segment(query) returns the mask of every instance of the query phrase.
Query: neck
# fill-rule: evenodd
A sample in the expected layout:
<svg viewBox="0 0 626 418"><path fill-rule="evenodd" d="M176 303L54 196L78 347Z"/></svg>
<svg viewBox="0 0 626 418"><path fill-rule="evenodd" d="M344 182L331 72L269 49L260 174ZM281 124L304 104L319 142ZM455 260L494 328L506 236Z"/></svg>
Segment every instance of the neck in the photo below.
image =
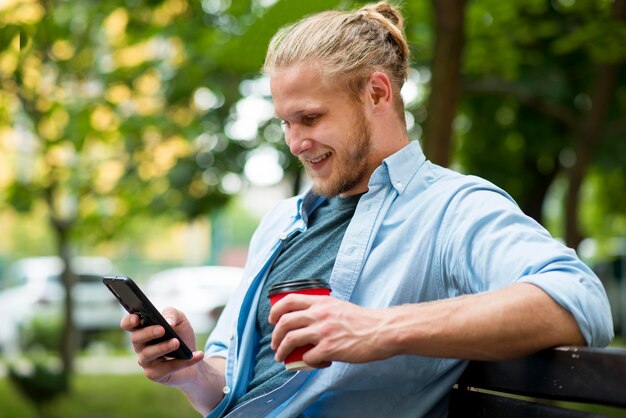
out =
<svg viewBox="0 0 626 418"><path fill-rule="evenodd" d="M404 123L400 121L394 114L392 120L385 123L375 124L372 127L372 144L373 150L376 156L374 168L372 166L372 172L376 167L382 163L382 160L395 153L406 146L409 142L409 138Z"/></svg>

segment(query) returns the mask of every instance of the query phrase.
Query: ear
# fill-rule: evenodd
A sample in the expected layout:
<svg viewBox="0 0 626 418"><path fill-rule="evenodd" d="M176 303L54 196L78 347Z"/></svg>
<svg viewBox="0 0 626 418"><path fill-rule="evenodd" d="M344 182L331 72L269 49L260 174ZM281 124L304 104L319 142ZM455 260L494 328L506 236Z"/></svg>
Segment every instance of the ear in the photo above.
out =
<svg viewBox="0 0 626 418"><path fill-rule="evenodd" d="M384 113L393 107L393 92L389 78L385 73L376 71L369 78L366 87L366 102L370 104L374 113Z"/></svg>

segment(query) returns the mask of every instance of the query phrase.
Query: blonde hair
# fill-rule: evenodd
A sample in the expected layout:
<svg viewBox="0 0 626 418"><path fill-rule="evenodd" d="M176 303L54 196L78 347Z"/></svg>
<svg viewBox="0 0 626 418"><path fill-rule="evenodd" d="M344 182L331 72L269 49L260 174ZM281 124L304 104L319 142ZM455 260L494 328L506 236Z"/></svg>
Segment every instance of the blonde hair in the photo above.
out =
<svg viewBox="0 0 626 418"><path fill-rule="evenodd" d="M370 75L376 71L384 72L390 79L399 115L404 121L404 106L399 92L407 77L409 66L409 49L403 29L404 20L400 13L386 2L382 1L351 12L329 11L316 14L279 30L270 43L263 68L266 74L272 75L277 69L312 60L318 65L323 76L339 79L346 82L349 91L353 96L358 97Z"/></svg>

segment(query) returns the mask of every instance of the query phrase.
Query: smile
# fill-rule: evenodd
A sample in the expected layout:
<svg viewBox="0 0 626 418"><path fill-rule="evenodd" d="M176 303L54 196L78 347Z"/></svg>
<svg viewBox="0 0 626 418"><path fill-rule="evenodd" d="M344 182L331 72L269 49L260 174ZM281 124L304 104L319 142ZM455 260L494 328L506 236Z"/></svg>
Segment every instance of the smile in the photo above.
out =
<svg viewBox="0 0 626 418"><path fill-rule="evenodd" d="M331 153L329 152L326 153L313 159L308 159L307 162L309 162L311 164L316 164L326 159L331 156Z"/></svg>

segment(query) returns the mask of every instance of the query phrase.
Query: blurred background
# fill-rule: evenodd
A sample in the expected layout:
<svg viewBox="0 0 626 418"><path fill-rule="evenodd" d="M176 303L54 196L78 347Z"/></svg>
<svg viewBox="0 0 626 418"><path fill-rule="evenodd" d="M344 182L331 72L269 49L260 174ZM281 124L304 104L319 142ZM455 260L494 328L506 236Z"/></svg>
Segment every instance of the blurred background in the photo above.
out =
<svg viewBox="0 0 626 418"><path fill-rule="evenodd" d="M145 380L118 325L123 312L99 281L102 274L123 274L133 277L160 308L171 303L187 312L197 329L200 348L241 274L249 239L261 217L279 199L295 194L309 183L284 144L280 124L274 118L268 80L259 73L269 40L278 28L305 15L330 8L350 9L364 3L344 0L111 0L105 1L0 0L0 417L124 417L197 416L180 393ZM414 0L401 3L413 56L409 79L402 91L410 137L421 142L429 160L465 173L483 176L508 191L524 211L573 249L598 272L609 292L619 346L626 332L626 0Z"/></svg>

